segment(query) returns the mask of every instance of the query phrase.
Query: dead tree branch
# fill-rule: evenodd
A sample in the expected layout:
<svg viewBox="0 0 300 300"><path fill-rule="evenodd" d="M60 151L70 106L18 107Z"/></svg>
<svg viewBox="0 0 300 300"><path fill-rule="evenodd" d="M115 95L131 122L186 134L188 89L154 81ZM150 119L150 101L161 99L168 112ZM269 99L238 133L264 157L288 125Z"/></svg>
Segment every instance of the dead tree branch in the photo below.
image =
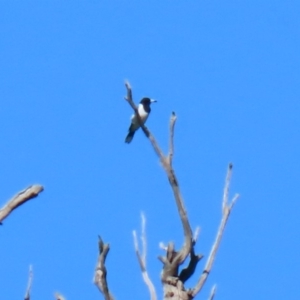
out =
<svg viewBox="0 0 300 300"><path fill-rule="evenodd" d="M125 81L125 85L127 90L127 95L125 98L132 108L137 116L140 125L145 134L149 139L153 147L153 148L160 160L169 180L176 202L183 228L185 238L185 242L181 250L173 258L171 263L170 260L165 271L162 277L164 281L168 276L177 276L176 270L178 269L178 265L182 264L190 253L192 246L192 231L188 219L184 204L183 198L181 194L177 178L171 164L173 155L173 136L174 128L176 120L176 116L173 111L170 122L170 144L169 157L165 156L159 146L153 135L151 133L141 121L137 108L134 103L133 100L131 87L129 83Z"/></svg>
<svg viewBox="0 0 300 300"><path fill-rule="evenodd" d="M4 205L0 211L0 223L1 225L3 221L10 213L21 205L30 200L38 196L40 192L42 192L44 188L40 185L32 185L25 189L20 192L16 195Z"/></svg>
<svg viewBox="0 0 300 300"><path fill-rule="evenodd" d="M175 123L177 118L174 112L172 112L172 115L170 119L170 131L169 144L169 148L168 161L171 166L172 164L172 163L174 152L174 131Z"/></svg>
<svg viewBox="0 0 300 300"><path fill-rule="evenodd" d="M94 280L95 285L97 286L100 291L104 296L105 300L114 300L114 299L109 290L106 277L107 275L107 271L105 265L105 260L110 248L109 244L104 244L104 243L100 236L99 237L98 245L99 247L99 253L98 260L95 271Z"/></svg>
<svg viewBox="0 0 300 300"><path fill-rule="evenodd" d="M24 298L24 300L30 300L30 296L32 284L33 276L33 270L31 264L29 267L29 272L28 283Z"/></svg>
<svg viewBox="0 0 300 300"><path fill-rule="evenodd" d="M164 265L161 277L164 287L164 292L165 298L171 297L176 294L183 299L188 299L188 296L184 290L183 284L178 275L179 266L184 262L189 255L191 256L191 261L185 272L183 272L181 277L185 280L190 277L194 270L198 261L200 260L201 256L195 255L194 252L194 245L192 232L184 204L183 198L180 191L179 184L172 166L172 163L174 151L174 129L176 121L176 116L174 112L172 114L170 120L169 154L165 156L154 137L145 125L141 121L137 108L133 101L132 92L130 84L126 81L125 85L127 90L127 95L125 98L132 108L137 116L139 124L146 136L150 141L154 150L158 157L165 171L171 186L174 196L179 214L183 229L184 235L184 244L180 251L175 251L173 243L169 243L165 257L159 257L163 264Z"/></svg>
<svg viewBox="0 0 300 300"><path fill-rule="evenodd" d="M170 119L170 125L169 148L168 155L165 156L154 137L146 126L142 122L135 104L134 104L131 87L129 83L125 82L127 93L125 98L135 112L140 126L146 136L150 141L154 150L158 157L166 173L172 189L176 203L182 225L184 234L184 244L180 251L175 251L174 243L170 243L165 247L166 253L165 257L160 256L159 259L164 265L161 278L164 285L164 299L180 300L188 300L193 299L203 286L210 272L230 213L239 195L236 195L230 204L228 203L229 187L232 171L232 166L230 163L226 178L222 206L222 217L218 232L203 272L197 284L193 289L187 290L183 287L184 282L192 276L198 263L203 255L195 255L194 248L198 234L196 233L193 240L192 232L177 179L172 164L174 152L174 131L176 120L176 114L173 112ZM185 260L190 255L190 261L187 267L178 274L179 267ZM214 286L210 299L213 299L215 292Z"/></svg>
<svg viewBox="0 0 300 300"><path fill-rule="evenodd" d="M216 286L215 284L212 288L209 298L209 300L213 300L216 292Z"/></svg>
<svg viewBox="0 0 300 300"><path fill-rule="evenodd" d="M142 251L140 254L136 231L133 231L134 244L135 250L141 270L144 281L149 290L150 294L151 300L156 300L157 298L155 288L150 278L146 269L146 239L145 226L146 220L144 215L143 213L141 214L142 220L142 232L141 237L142 247Z"/></svg>
<svg viewBox="0 0 300 300"><path fill-rule="evenodd" d="M213 265L214 260L222 238L226 224L228 220L230 213L239 196L240 195L236 194L230 204L228 200L230 180L232 172L232 164L229 164L225 182L224 192L223 196L222 207L222 217L216 237L215 241L213 245L205 266L201 276L198 282L194 288L189 291L190 295L194 297L199 293L207 279L208 275L209 275Z"/></svg>

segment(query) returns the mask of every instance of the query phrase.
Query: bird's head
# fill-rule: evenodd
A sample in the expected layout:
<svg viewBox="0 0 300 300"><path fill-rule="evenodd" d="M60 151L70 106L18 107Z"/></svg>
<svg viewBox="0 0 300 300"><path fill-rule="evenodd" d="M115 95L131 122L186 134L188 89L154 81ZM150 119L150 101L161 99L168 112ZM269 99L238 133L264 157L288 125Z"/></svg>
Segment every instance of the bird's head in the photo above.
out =
<svg viewBox="0 0 300 300"><path fill-rule="evenodd" d="M145 97L139 102L142 104L148 106L150 106L151 103L158 102L156 100L148 98L149 97Z"/></svg>

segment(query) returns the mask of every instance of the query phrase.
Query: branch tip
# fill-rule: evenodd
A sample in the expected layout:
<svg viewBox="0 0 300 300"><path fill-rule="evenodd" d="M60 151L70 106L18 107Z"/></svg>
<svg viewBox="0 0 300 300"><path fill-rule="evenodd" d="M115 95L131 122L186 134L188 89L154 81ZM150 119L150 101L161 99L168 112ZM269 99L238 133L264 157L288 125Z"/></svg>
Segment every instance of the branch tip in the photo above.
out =
<svg viewBox="0 0 300 300"><path fill-rule="evenodd" d="M214 285L211 290L210 297L209 295L209 300L213 300L216 292L216 285Z"/></svg>
<svg viewBox="0 0 300 300"><path fill-rule="evenodd" d="M104 295L105 300L112 300L114 299L109 290L107 281L106 276L107 276L107 272L105 264L106 258L110 248L108 242L106 245L99 235L98 234L98 245L99 249L98 260L95 270L94 279L94 284L98 287L99 291Z"/></svg>
<svg viewBox="0 0 300 300"><path fill-rule="evenodd" d="M17 194L4 205L0 210L0 225L4 219L14 210L26 202L38 196L44 189L45 188L41 185L37 184L35 185L31 185L27 188L21 191Z"/></svg>
<svg viewBox="0 0 300 300"><path fill-rule="evenodd" d="M238 195L237 193L233 198L230 205L230 209L232 209L232 208L240 197L239 193Z"/></svg>
<svg viewBox="0 0 300 300"><path fill-rule="evenodd" d="M193 238L193 241L195 244L198 239L200 232L200 228L198 225L195 230Z"/></svg>
<svg viewBox="0 0 300 300"><path fill-rule="evenodd" d="M156 300L157 298L155 288L148 274L146 267L146 253L147 249L146 244L146 234L145 230L146 224L146 219L144 213L141 213L141 239L142 247L141 252L140 254L139 248L137 234L135 230L134 229L133 234L134 244L135 250L140 267L142 274L143 279L145 283L148 288L150 295L150 299L152 300Z"/></svg>
<svg viewBox="0 0 300 300"><path fill-rule="evenodd" d="M196 294L198 294L204 285L211 270L216 256L216 254L223 236L226 225L232 208L239 196L237 193L230 204L228 200L229 196L229 188L231 177L232 164L230 162L226 176L223 196L222 205L222 216L220 224L213 244L208 258L201 276L200 277L196 286L192 289L191 294L194 298ZM213 299L214 295L208 299Z"/></svg>
<svg viewBox="0 0 300 300"><path fill-rule="evenodd" d="M24 300L30 300L30 296L32 284L33 278L33 269L31 264L29 267L29 274L28 283L25 295Z"/></svg>

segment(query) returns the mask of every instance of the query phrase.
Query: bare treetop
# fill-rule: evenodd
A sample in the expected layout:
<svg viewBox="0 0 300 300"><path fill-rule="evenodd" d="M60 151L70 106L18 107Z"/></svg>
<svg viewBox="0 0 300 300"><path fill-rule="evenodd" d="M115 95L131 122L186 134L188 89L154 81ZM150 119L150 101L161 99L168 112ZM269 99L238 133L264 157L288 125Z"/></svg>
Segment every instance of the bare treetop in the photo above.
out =
<svg viewBox="0 0 300 300"><path fill-rule="evenodd" d="M172 190L182 226L184 238L184 242L180 250L176 250L174 243L170 242L164 249L166 252L165 256L158 256L159 260L163 263L163 268L161 274L161 280L163 287L164 295L164 299L177 300L191 300L201 291L211 271L216 254L218 249L231 211L239 196L237 194L230 203L229 198L229 188L233 165L229 164L226 177L222 205L222 216L218 231L202 273L194 287L189 289L185 287L185 283L194 273L198 263L204 255L195 253L195 247L199 233L199 229L196 229L194 237L187 214L177 178L172 164L174 156L174 136L175 126L177 118L175 112L172 112L170 119L169 132L169 149L166 156L159 146L154 136L142 121L137 108L133 100L132 90L129 82L125 82L125 86L127 90L126 100L132 108L141 127L145 135L149 140L164 169ZM146 240L144 228L145 224L145 219L143 216L142 227L142 243L143 247L141 255L138 247L138 243L135 231L134 236L135 249L144 280L150 292L151 300L156 300L156 296L155 289L148 275L146 268L146 249L145 251ZM106 300L111 300L106 279L106 269L104 265L105 260L102 259L96 270L95 278L98 278L95 282L99 289L103 294ZM216 289L215 285L211 291L209 298L211 300L215 297ZM180 266L189 258L188 266L180 270ZM101 276L97 275L98 270L102 270ZM105 253L100 251L99 262L101 256ZM102 282L99 284L99 278Z"/></svg>

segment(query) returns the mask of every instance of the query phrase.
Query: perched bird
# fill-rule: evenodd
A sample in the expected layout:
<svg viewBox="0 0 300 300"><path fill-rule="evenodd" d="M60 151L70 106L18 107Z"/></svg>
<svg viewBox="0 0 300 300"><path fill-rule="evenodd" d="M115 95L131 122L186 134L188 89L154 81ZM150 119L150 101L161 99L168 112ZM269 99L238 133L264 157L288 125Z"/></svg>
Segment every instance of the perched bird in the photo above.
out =
<svg viewBox="0 0 300 300"><path fill-rule="evenodd" d="M138 112L140 117L143 124L145 123L151 111L150 104L158 101L145 97L140 102L138 106ZM130 143L132 140L136 131L138 130L140 126L136 115L134 113L131 118L131 124L128 131L129 131L127 137L126 135L125 143Z"/></svg>

